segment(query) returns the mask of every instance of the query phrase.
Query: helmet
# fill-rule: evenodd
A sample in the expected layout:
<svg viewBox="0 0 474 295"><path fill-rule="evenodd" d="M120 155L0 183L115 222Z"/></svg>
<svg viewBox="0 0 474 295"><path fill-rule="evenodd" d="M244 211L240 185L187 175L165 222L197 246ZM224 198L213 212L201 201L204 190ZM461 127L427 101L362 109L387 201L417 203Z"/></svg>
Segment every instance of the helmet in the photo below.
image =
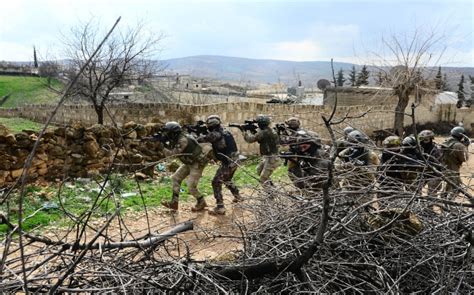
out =
<svg viewBox="0 0 474 295"><path fill-rule="evenodd" d="M346 136L350 133L355 130L353 127L347 126L349 127L344 128L343 131L345 136Z"/></svg>
<svg viewBox="0 0 474 295"><path fill-rule="evenodd" d="M288 127L295 130L300 128L300 124L301 124L299 119L295 117L291 117L285 122Z"/></svg>
<svg viewBox="0 0 474 295"><path fill-rule="evenodd" d="M349 133L348 132L347 138L349 142L354 143L368 143L369 140L367 136L361 132L357 130L354 130Z"/></svg>
<svg viewBox="0 0 474 295"><path fill-rule="evenodd" d="M450 131L451 136L455 137L456 138L460 138L464 137L465 133L465 129L463 127L459 126L455 127Z"/></svg>
<svg viewBox="0 0 474 295"><path fill-rule="evenodd" d="M269 116L261 114L258 114L255 120L259 127L265 127L269 125L271 121Z"/></svg>
<svg viewBox="0 0 474 295"><path fill-rule="evenodd" d="M426 140L427 142L434 139L434 132L430 130L422 130L418 135L418 137L420 141L424 141Z"/></svg>
<svg viewBox="0 0 474 295"><path fill-rule="evenodd" d="M165 132L168 134L176 134L181 133L182 130L180 124L174 121L169 121L171 122L168 122L164 125L163 130Z"/></svg>
<svg viewBox="0 0 474 295"><path fill-rule="evenodd" d="M405 147L416 147L416 138L412 135L405 137L402 142L402 146Z"/></svg>
<svg viewBox="0 0 474 295"><path fill-rule="evenodd" d="M383 140L383 145L385 148L400 147L401 143L400 137L396 136L389 136Z"/></svg>
<svg viewBox="0 0 474 295"><path fill-rule="evenodd" d="M219 116L217 115L209 115L206 120L206 124L208 128L213 128L217 127L221 124L221 120Z"/></svg>

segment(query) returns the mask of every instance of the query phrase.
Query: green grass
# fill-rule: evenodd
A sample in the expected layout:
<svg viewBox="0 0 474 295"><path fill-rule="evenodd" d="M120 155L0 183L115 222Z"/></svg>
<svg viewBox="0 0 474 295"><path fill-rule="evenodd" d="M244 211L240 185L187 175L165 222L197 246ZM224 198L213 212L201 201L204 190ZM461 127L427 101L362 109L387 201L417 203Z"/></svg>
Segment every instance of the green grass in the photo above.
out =
<svg viewBox="0 0 474 295"><path fill-rule="evenodd" d="M130 210L135 211L144 211L144 205L148 208L155 208L160 206L161 199L170 199L172 192L170 174L164 173L154 179L138 182L131 177L117 174L113 174L109 180L109 184L101 195L97 198L100 186L97 182L77 180L66 184L61 187L57 184L52 184L47 187L30 186L26 193L24 201L24 217L35 214L23 222L23 228L27 231L53 224L60 226L65 226L72 223L65 215L61 208L45 208L44 205L55 204L59 206L64 206L68 213L78 217L91 212L93 217L100 217L114 212L119 205L122 211ZM256 173L256 169L259 159L249 159L235 173L234 180L239 188L258 186L258 179ZM198 187L201 193L208 198L212 198L213 194L211 182L218 167L217 165L208 165L204 171ZM0 207L0 211L9 212L12 223L16 224L18 217L17 207L18 195L13 195L10 199L9 209L5 204ZM286 167L281 166L272 174L272 179L283 181L288 180ZM194 201L188 191L184 180L180 197L181 201ZM0 225L0 236L7 232L7 225ZM140 189L143 195L139 194Z"/></svg>
<svg viewBox="0 0 474 295"><path fill-rule="evenodd" d="M27 119L19 118L4 118L0 117L0 124L4 125L5 126L13 133L17 133L22 131L23 130L31 130L38 131L42 129L44 125L39 123L34 122Z"/></svg>
<svg viewBox="0 0 474 295"><path fill-rule="evenodd" d="M0 76L0 99L7 95L11 95L1 107L9 108L12 107L17 107L26 104L50 104L58 101L58 94L50 90L47 86L47 78L33 77L11 76ZM62 85L58 80L53 80L51 86L55 89L61 89Z"/></svg>

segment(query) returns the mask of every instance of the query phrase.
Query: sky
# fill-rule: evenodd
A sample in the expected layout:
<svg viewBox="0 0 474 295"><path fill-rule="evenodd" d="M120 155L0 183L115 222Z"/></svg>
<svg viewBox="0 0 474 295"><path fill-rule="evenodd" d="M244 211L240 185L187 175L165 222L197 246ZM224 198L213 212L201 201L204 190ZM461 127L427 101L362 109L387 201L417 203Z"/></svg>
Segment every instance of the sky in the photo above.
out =
<svg viewBox="0 0 474 295"><path fill-rule="evenodd" d="M150 1L140 0L127 1L123 0L16 0L2 2L0 10L0 60L17 61L27 61L32 59L33 45L37 48L40 59L61 58L62 41L71 29L92 18L100 21L102 28L110 28L117 17L122 16L119 29L145 22L147 30L155 35L164 34L157 59L165 59L199 55L218 55L250 58L301 61L328 61L332 58L341 62L366 63L386 51L383 41L395 36L400 39L409 38L416 32L423 37L433 32L441 39L431 50L442 59L436 59L437 64L447 66L463 66L474 67L474 0L363 0L349 1L333 0L295 1L290 0L228 1L154 0Z"/></svg>

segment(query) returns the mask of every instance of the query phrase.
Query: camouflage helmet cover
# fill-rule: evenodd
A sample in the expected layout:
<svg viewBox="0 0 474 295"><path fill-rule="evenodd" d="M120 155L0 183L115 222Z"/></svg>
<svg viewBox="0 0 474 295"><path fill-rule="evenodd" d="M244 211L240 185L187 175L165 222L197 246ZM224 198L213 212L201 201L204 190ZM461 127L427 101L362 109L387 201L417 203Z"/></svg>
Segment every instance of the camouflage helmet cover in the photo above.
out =
<svg viewBox="0 0 474 295"><path fill-rule="evenodd" d="M349 126L347 128L346 126L343 130L345 136L346 136L350 133L355 130L353 127Z"/></svg>
<svg viewBox="0 0 474 295"><path fill-rule="evenodd" d="M402 146L407 147L415 147L416 145L416 138L412 135L405 137L402 142Z"/></svg>
<svg viewBox="0 0 474 295"><path fill-rule="evenodd" d="M261 114L257 115L255 120L256 122L256 123L260 124L269 125L271 121L269 116Z"/></svg>
<svg viewBox="0 0 474 295"><path fill-rule="evenodd" d="M432 139L430 140L434 139L434 137L435 135L433 131L429 130L425 130L421 131L418 135L418 138L422 141L426 139Z"/></svg>
<svg viewBox="0 0 474 295"><path fill-rule="evenodd" d="M465 130L464 128L460 126L457 126L453 128L452 129L450 132L451 136L456 137L463 137L465 134Z"/></svg>
<svg viewBox="0 0 474 295"><path fill-rule="evenodd" d="M211 127L211 128L219 126L221 124L221 120L219 116L217 115L211 115L207 117L206 122L207 127Z"/></svg>
<svg viewBox="0 0 474 295"><path fill-rule="evenodd" d="M396 136L389 136L383 140L383 146L387 148L394 147L398 147L401 145L401 141L400 137Z"/></svg>
<svg viewBox="0 0 474 295"><path fill-rule="evenodd" d="M296 129L300 128L300 126L301 124L299 119L295 117L292 117L285 121L285 122L288 126L288 127L292 129Z"/></svg>
<svg viewBox="0 0 474 295"><path fill-rule="evenodd" d="M164 125L163 130L168 133L180 133L182 131L181 127L179 123L174 121L169 121L171 122L168 122Z"/></svg>
<svg viewBox="0 0 474 295"><path fill-rule="evenodd" d="M361 132L357 130L352 130L347 136L348 141L352 143L368 143L368 141L369 141L367 136Z"/></svg>

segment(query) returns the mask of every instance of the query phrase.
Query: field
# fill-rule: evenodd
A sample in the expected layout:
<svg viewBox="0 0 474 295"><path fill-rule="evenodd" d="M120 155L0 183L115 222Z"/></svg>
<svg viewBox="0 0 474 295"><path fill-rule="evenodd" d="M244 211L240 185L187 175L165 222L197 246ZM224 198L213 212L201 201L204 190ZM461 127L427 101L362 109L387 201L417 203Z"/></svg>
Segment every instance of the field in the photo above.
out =
<svg viewBox="0 0 474 295"><path fill-rule="evenodd" d="M13 133L23 132L21 131L23 130L30 130L39 131L44 125L40 123L34 122L30 120L22 118L4 118L0 117L0 124L5 126L6 127Z"/></svg>
<svg viewBox="0 0 474 295"><path fill-rule="evenodd" d="M0 99L8 95L9 95L8 99L0 106L8 108L20 106L26 104L51 104L57 102L58 98L58 94L47 87L47 78L33 77L11 76L0 76ZM61 90L62 84L57 80L52 80L51 86L55 89Z"/></svg>

